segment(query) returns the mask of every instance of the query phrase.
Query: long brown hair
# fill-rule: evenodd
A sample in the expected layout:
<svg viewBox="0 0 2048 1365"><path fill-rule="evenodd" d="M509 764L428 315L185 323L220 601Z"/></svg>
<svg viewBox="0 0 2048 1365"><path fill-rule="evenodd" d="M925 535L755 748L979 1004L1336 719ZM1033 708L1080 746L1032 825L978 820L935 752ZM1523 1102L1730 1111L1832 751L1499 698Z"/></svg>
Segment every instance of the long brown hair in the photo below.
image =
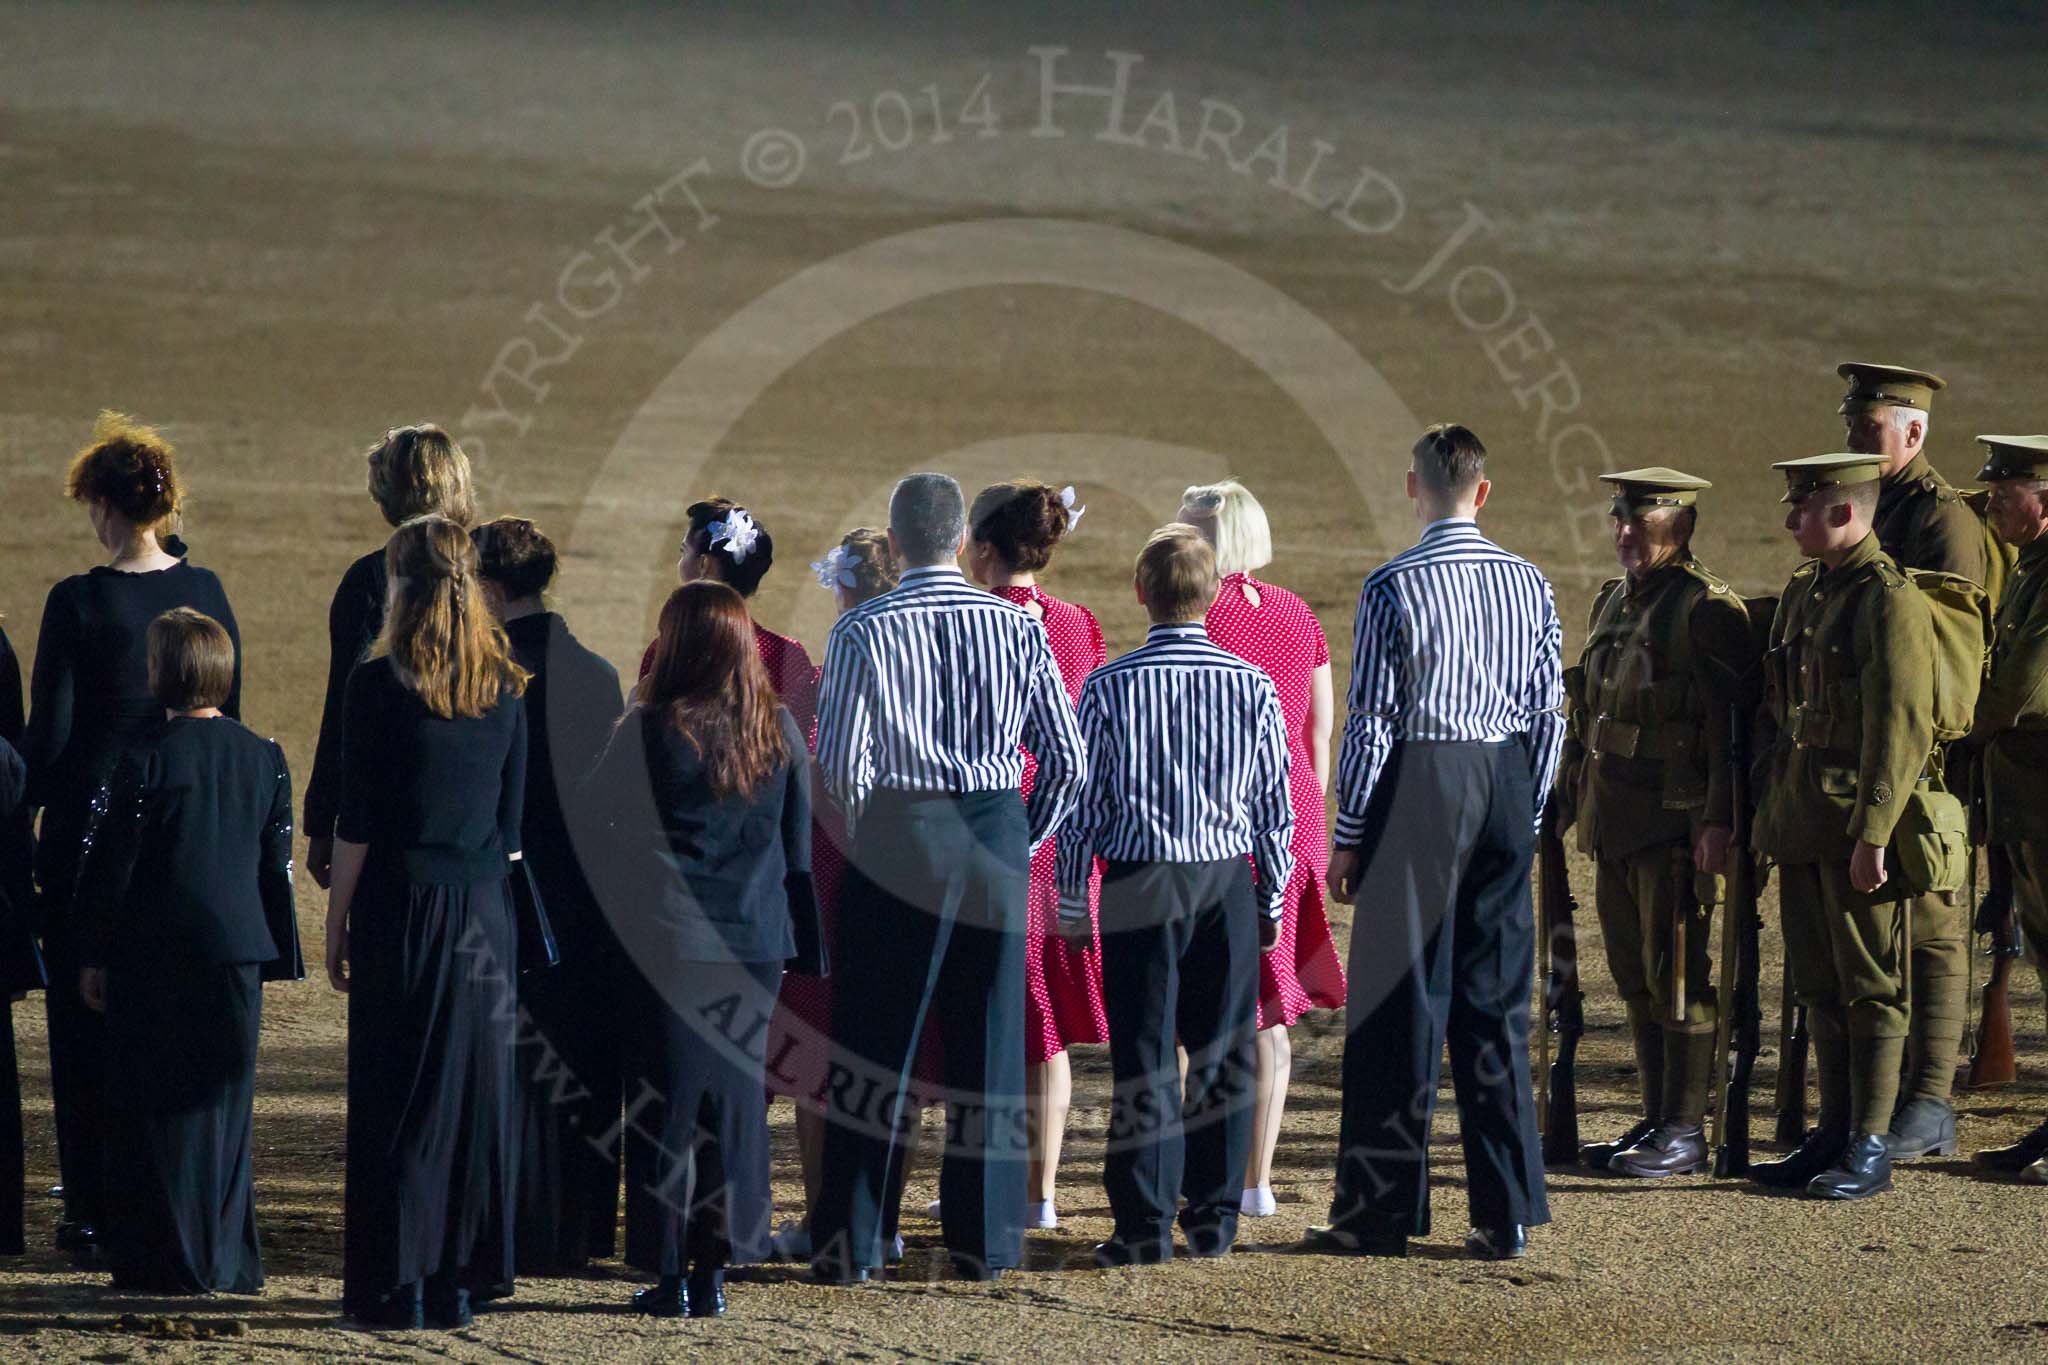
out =
<svg viewBox="0 0 2048 1365"><path fill-rule="evenodd" d="M724 583L701 579L675 589L662 609L645 699L658 722L675 730L688 742L703 764L709 784L716 797L750 799L790 755L776 715L780 702L756 646L752 621L740 593Z"/></svg>
<svg viewBox="0 0 2048 1365"><path fill-rule="evenodd" d="M463 527L447 517L431 514L405 521L390 538L385 554L391 589L386 621L373 653L390 657L402 679L434 715L444 718L483 716L497 707L505 693L522 694L530 675L513 660L508 637L489 608L480 588L476 550Z"/></svg>

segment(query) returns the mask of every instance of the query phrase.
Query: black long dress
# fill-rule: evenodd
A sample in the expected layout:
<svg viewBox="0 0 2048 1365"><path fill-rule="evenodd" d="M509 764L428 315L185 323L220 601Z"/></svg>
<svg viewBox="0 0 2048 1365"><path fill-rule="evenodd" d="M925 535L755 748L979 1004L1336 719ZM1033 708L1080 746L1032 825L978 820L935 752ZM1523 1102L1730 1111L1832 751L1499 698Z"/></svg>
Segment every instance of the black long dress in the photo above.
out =
<svg viewBox="0 0 2048 1365"><path fill-rule="evenodd" d="M513 1276L515 931L507 885L508 857L520 848L527 744L523 702L510 693L482 718L437 718L398 678L388 657L357 665L345 692L339 840L367 845L366 863L349 909L350 970L343 1309L360 1318L421 1297L505 1290Z"/></svg>
<svg viewBox="0 0 2048 1365"><path fill-rule="evenodd" d="M620 1168L616 1135L622 1105L617 1009L609 988L616 977L616 942L588 887L565 810L602 753L623 708L619 677L613 666L580 644L555 613L538 613L506 622L515 657L532 675L525 694L528 746L522 849L549 914L562 958L557 968L521 976L517 1064L520 1083L518 1199L515 1234L517 1268L526 1274L566 1274L614 1251Z"/></svg>
<svg viewBox="0 0 2048 1365"><path fill-rule="evenodd" d="M701 758L689 742L644 706L628 710L593 778L589 793L607 809L612 854L589 869L628 957L617 993L627 1012L626 1261L664 1277L766 1258L770 1205L764 1066L766 1040L784 963L796 954L795 914L810 918L804 937L817 942L816 904L810 880L811 819L805 739L785 707L778 712L788 760L750 799L720 798L710 788Z"/></svg>
<svg viewBox="0 0 2048 1365"><path fill-rule="evenodd" d="M23 1210L25 1154L11 1003L14 993L43 988L44 981L31 921L33 845L27 801L27 767L16 747L22 739L23 711L19 666L5 631L0 629L0 1255L19 1255L25 1250Z"/></svg>
<svg viewBox="0 0 2048 1365"><path fill-rule="evenodd" d="M218 620L235 644L236 666L232 691L221 709L231 718L240 717L241 651L235 617L218 579L210 571L183 562L151 572L122 572L103 565L55 584L46 601L31 678L31 708L21 750L29 768L29 802L43 811L34 864L39 887L38 912L50 985L46 992L53 1104L68 1221L91 1226L101 1221L105 1126L102 1077L105 1022L78 998L79 936L70 909L93 797L104 784L121 752L160 721L163 711L148 686L146 636L150 622L172 607L192 607Z"/></svg>
<svg viewBox="0 0 2048 1365"><path fill-rule="evenodd" d="M264 1285L253 1196L253 1111L262 981L304 977L292 891L291 779L281 747L229 719L176 718L122 756L96 805L100 811L80 873L76 906L89 963L106 968L107 1170L111 1191L99 1229L116 1289L156 1293L256 1292Z"/></svg>

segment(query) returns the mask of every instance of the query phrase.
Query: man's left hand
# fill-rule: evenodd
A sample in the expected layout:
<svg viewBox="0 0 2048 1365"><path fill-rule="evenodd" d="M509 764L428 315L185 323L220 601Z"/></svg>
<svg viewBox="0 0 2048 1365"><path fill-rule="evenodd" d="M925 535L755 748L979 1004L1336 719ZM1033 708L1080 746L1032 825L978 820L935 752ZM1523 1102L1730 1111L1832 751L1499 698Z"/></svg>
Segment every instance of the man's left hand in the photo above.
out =
<svg viewBox="0 0 2048 1365"><path fill-rule="evenodd" d="M1259 930L1259 945L1262 954L1269 954L1279 945L1282 923L1280 919L1261 916Z"/></svg>
<svg viewBox="0 0 2048 1365"><path fill-rule="evenodd" d="M1694 844L1693 857L1696 871L1707 876L1722 876L1726 874L1727 856L1732 838L1732 830L1727 826L1710 824L1704 826Z"/></svg>

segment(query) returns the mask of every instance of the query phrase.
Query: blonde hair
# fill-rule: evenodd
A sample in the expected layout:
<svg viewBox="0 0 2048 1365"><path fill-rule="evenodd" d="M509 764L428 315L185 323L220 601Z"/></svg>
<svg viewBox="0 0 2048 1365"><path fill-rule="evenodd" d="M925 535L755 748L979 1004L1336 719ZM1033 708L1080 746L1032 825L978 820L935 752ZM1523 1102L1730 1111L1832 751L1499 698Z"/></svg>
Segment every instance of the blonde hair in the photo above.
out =
<svg viewBox="0 0 2048 1365"><path fill-rule="evenodd" d="M390 585L386 622L372 654L388 656L404 682L438 718L481 717L495 708L506 694L522 695L530 675L513 660L508 636L489 608L480 588L477 552L467 532L451 518L431 514L411 519L400 526L387 544L386 559Z"/></svg>
<svg viewBox="0 0 2048 1365"><path fill-rule="evenodd" d="M1200 528L1187 523L1173 523L1154 531L1137 557L1134 576L1144 596L1148 613L1155 623L1180 622L1200 619L1214 599L1219 581L1216 554Z"/></svg>
<svg viewBox="0 0 2048 1365"><path fill-rule="evenodd" d="M368 490L390 525L396 527L413 518L429 514L444 516L467 529L477 518L470 464L466 455L444 429L431 423L393 428L365 453L368 464Z"/></svg>
<svg viewBox="0 0 2048 1365"><path fill-rule="evenodd" d="M1188 487L1182 495L1181 522L1193 526L1212 543L1215 553L1215 568L1220 575L1254 572L1272 562L1273 555L1270 523L1259 501L1235 478L1212 484Z"/></svg>

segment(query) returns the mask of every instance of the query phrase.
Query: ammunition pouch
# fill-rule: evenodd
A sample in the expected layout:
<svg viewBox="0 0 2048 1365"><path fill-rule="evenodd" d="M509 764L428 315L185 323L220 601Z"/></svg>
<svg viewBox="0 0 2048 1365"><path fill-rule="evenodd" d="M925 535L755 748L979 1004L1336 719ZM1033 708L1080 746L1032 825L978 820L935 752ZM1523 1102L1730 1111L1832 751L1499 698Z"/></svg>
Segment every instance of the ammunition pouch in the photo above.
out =
<svg viewBox="0 0 2048 1365"><path fill-rule="evenodd" d="M1917 783L1905 801L1891 841L1899 879L1915 893L1949 894L1960 890L1966 881L1969 849L1968 816L1961 799L1933 784Z"/></svg>

